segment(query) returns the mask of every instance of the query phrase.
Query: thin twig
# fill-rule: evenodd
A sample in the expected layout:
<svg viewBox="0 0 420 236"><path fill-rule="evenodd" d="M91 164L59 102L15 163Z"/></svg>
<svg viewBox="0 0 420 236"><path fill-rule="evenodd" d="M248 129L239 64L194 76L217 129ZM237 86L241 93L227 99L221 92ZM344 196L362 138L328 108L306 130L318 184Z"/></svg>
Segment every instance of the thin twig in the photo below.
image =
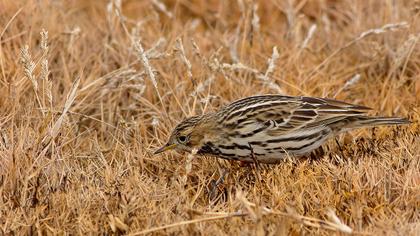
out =
<svg viewBox="0 0 420 236"><path fill-rule="evenodd" d="M131 236L148 234L154 232L163 230L180 226L192 224L196 223L205 222L223 219L235 217L247 216L247 213L228 213L230 214L215 216L191 220L183 221L171 224L161 226L152 228L137 232L129 234L127 234Z"/></svg>
<svg viewBox="0 0 420 236"><path fill-rule="evenodd" d="M304 79L301 84L303 84L308 81L309 81L318 73L320 69L326 65L330 60L344 50L348 48L357 42L366 37L375 34L380 34L384 33L388 31L393 31L402 28L406 28L410 25L406 22L398 22L400 23L390 24L386 24L381 27L382 28L377 28L371 29L361 33L360 35L349 42L342 47L338 49L331 54L323 61L316 67L314 68L307 78Z"/></svg>

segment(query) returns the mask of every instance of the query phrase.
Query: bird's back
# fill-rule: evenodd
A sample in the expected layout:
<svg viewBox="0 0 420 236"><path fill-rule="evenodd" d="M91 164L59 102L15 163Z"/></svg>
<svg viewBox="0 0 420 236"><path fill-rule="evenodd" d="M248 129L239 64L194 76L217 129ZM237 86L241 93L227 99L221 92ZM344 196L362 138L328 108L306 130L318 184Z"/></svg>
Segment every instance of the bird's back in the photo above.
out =
<svg viewBox="0 0 420 236"><path fill-rule="evenodd" d="M216 113L217 121L223 131L219 139L205 144L202 151L220 156L224 158L245 161L253 161L253 157L262 162L272 163L282 159L286 155L298 156L305 154L319 147L329 138L344 130L366 126L388 124L396 124L405 123L406 119L394 118L383 118L379 121L374 117L369 117L365 115L369 108L330 99L306 97L298 97L275 95L263 95L250 97L238 100L226 106Z"/></svg>

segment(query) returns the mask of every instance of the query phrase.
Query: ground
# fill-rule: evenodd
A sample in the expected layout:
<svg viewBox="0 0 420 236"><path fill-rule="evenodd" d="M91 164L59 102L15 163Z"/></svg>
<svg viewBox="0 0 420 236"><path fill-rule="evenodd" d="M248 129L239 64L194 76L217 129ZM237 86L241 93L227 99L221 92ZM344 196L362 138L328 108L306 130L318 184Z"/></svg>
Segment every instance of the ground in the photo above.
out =
<svg viewBox="0 0 420 236"><path fill-rule="evenodd" d="M2 0L0 5L0 232L5 235L16 234L165 234L246 235L319 234L420 235L420 229L420 1L303 1L253 1L249 0L229 1L182 0L174 1L116 1L14 1ZM323 150L300 160L286 160L278 165L245 166L211 157L204 157L172 152L153 156L153 151L165 142L174 126L183 118L216 110L231 101L247 96L267 93L328 97L373 108L371 115L406 117L412 121L411 125L362 129L341 136L323 146ZM225 169L229 171L223 180L219 180Z"/></svg>

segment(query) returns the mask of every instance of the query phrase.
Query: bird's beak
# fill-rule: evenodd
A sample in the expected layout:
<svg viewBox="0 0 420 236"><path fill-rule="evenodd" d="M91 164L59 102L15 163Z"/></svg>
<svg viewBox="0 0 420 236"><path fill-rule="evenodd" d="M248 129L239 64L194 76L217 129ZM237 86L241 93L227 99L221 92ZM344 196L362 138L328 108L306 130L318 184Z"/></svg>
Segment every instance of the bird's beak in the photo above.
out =
<svg viewBox="0 0 420 236"><path fill-rule="evenodd" d="M167 144L163 146L155 151L154 154L158 154L164 152L168 150L174 149L177 145L178 144Z"/></svg>

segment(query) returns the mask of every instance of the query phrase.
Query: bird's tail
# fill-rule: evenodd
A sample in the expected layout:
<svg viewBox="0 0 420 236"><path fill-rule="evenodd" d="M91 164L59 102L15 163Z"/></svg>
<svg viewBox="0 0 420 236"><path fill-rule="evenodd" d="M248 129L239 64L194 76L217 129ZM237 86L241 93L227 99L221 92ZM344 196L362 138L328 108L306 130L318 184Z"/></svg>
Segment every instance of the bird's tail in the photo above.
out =
<svg viewBox="0 0 420 236"><path fill-rule="evenodd" d="M367 127L382 126L393 125L408 124L412 123L407 119L405 118L393 117L380 117L358 116L351 116L330 125L331 128L339 132L348 131L354 129Z"/></svg>
<svg viewBox="0 0 420 236"><path fill-rule="evenodd" d="M407 124L411 123L408 119L404 118L394 117L370 117L362 116L364 117L359 117L356 123L362 127L377 126L388 125L392 125Z"/></svg>

